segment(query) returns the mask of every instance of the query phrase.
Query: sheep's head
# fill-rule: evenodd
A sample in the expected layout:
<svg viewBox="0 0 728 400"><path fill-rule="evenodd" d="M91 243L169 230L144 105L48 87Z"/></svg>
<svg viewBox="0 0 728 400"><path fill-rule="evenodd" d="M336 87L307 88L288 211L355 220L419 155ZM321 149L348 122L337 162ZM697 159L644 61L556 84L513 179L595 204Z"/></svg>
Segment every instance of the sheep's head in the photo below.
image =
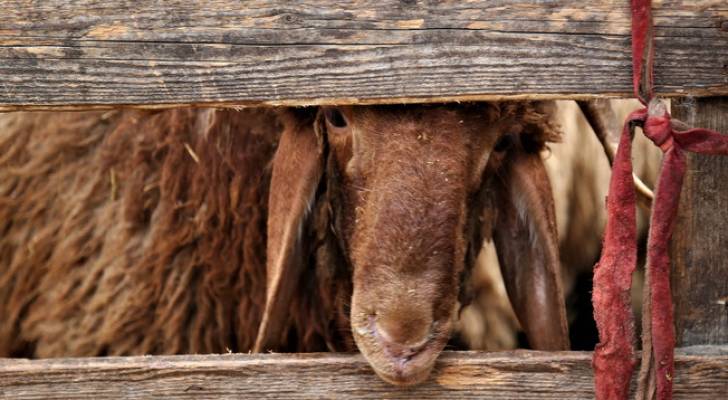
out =
<svg viewBox="0 0 728 400"><path fill-rule="evenodd" d="M545 117L530 104L482 104L435 106L325 107L309 118L291 112L274 161L270 202L268 258L268 300L256 348L260 351L279 323L274 316L281 313L304 265L300 243L301 228L321 186L335 193L331 224L353 272L353 293L351 301L351 329L358 348L382 378L394 384L414 384L426 379L438 355L446 345L457 310L461 279L479 251L484 236L495 239L510 298L533 347L546 349L566 347L564 310L557 274L558 256L551 195L539 153L545 141L554 135Z"/></svg>

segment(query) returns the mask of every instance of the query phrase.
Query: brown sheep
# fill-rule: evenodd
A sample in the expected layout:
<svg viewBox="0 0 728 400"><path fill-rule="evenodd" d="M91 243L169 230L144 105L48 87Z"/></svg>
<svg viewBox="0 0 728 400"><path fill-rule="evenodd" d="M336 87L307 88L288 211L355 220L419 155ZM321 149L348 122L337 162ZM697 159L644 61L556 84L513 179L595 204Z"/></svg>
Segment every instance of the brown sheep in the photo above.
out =
<svg viewBox="0 0 728 400"><path fill-rule="evenodd" d="M0 343L0 355L21 355L42 357L141 354L203 353L250 349L255 339L250 327L257 327L262 309L265 283L264 256L258 249L264 248L268 178L264 172L273 154L280 127L269 112L186 110L158 112L118 111L113 112L4 114L0 120Z"/></svg>
<svg viewBox="0 0 728 400"><path fill-rule="evenodd" d="M456 298L467 298L467 285L463 285L485 238L492 238L497 247L508 294L532 347L540 349L568 349L552 197L539 151L558 135L547 114L535 103L482 104L311 108L273 112L266 110L219 110L117 111L105 113L7 114L0 121L0 354L37 357L193 353L260 350L296 351L353 350L355 344L382 378L399 385L424 381L449 337L457 313Z"/></svg>

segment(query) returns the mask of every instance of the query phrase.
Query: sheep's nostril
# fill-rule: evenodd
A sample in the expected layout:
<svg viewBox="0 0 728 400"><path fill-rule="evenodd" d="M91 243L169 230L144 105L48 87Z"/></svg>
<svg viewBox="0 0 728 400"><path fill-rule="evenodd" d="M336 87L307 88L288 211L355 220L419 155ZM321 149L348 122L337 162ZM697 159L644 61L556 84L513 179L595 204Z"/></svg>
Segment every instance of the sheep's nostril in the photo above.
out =
<svg viewBox="0 0 728 400"><path fill-rule="evenodd" d="M403 335L399 332L395 334L385 328L378 321L373 324L374 335L382 347L383 351L389 356L393 358L397 358L404 361L408 361L422 350L426 345L430 338L430 329L418 329L413 332L406 332L411 335Z"/></svg>
<svg viewBox="0 0 728 400"><path fill-rule="evenodd" d="M428 338L425 338L422 343L414 347L403 346L395 342L388 342L379 337L379 340L383 350L386 355L392 358L397 359L403 362L409 361L424 349L428 341Z"/></svg>
<svg viewBox="0 0 728 400"><path fill-rule="evenodd" d="M390 315L378 315L373 318L374 322L373 324L374 328L383 341L390 343L395 343L403 347L418 347L426 341L432 330L433 324L432 318L424 315L413 313L394 313Z"/></svg>

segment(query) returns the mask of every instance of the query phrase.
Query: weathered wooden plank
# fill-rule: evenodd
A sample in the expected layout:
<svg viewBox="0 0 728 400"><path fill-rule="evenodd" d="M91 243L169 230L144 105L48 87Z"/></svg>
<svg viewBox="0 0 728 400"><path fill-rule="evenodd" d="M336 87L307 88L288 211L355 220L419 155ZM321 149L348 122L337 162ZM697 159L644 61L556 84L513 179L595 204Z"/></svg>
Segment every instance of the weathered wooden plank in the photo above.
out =
<svg viewBox="0 0 728 400"><path fill-rule="evenodd" d="M728 344L728 251L728 157L689 154L688 159L688 169L686 173L672 246L673 262L672 283L677 340L681 345L712 344ZM728 98L691 99L673 103L673 112L676 117L691 126L700 126L728 134Z"/></svg>
<svg viewBox="0 0 728 400"><path fill-rule="evenodd" d="M153 107L187 104L278 104L369 103L512 98L545 98L603 96L627 96L631 93L629 33L630 25L628 0L597 0L586 5L578 0L420 1L412 0L360 1L307 1L259 0L239 2L233 0L104 2L97 0L62 0L22 1L2 0L0 19L0 109L129 105ZM655 4L657 91L663 95L728 95L728 9L722 1L666 0Z"/></svg>
<svg viewBox="0 0 728 400"><path fill-rule="evenodd" d="M128 357L33 360L0 359L0 397L13 399L108 398L144 399L160 397L169 398L344 398L498 398L521 399L584 399L593 397L591 362L591 352L546 352L518 351L502 353L446 352L441 356L432 377L426 384L406 389L393 387L377 378L360 354L295 354ZM676 358L675 399L705 399L728 398L728 346L708 346L691 349L680 349Z"/></svg>

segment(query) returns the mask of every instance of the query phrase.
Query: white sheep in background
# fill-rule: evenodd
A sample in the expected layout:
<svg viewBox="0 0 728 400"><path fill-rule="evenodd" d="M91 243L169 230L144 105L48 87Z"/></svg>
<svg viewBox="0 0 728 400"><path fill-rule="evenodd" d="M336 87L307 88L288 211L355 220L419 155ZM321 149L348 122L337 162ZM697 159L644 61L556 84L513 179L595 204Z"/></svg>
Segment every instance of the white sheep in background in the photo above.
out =
<svg viewBox="0 0 728 400"><path fill-rule="evenodd" d="M608 189L611 170L603 147L575 101L556 101L555 122L561 127L562 135L560 142L549 144L543 155L554 195L564 287L567 297L574 292L577 277L590 274L599 256L606 218L605 201ZM502 350L515 348L518 344L517 336L518 324L509 304L499 271L494 247L486 243L478 262L473 281L480 290L480 297L463 310L459 328L462 333L462 340L472 349ZM662 156L660 150L641 134L637 134L633 140L634 172L650 187L654 185ZM641 107L637 100L610 100L604 104L611 108L613 115L608 122L612 141L616 143L624 121L630 112ZM638 237L646 238L649 214L641 206L638 210ZM639 313L641 301L640 287L642 275L638 272L635 277L636 283L633 287L633 303ZM590 296L588 291L575 300L581 303L572 305L585 313L590 312ZM570 317L574 318L577 310L569 308ZM575 331L571 333L578 337L581 332ZM591 315L579 316L589 320ZM590 284L587 278L583 284Z"/></svg>

